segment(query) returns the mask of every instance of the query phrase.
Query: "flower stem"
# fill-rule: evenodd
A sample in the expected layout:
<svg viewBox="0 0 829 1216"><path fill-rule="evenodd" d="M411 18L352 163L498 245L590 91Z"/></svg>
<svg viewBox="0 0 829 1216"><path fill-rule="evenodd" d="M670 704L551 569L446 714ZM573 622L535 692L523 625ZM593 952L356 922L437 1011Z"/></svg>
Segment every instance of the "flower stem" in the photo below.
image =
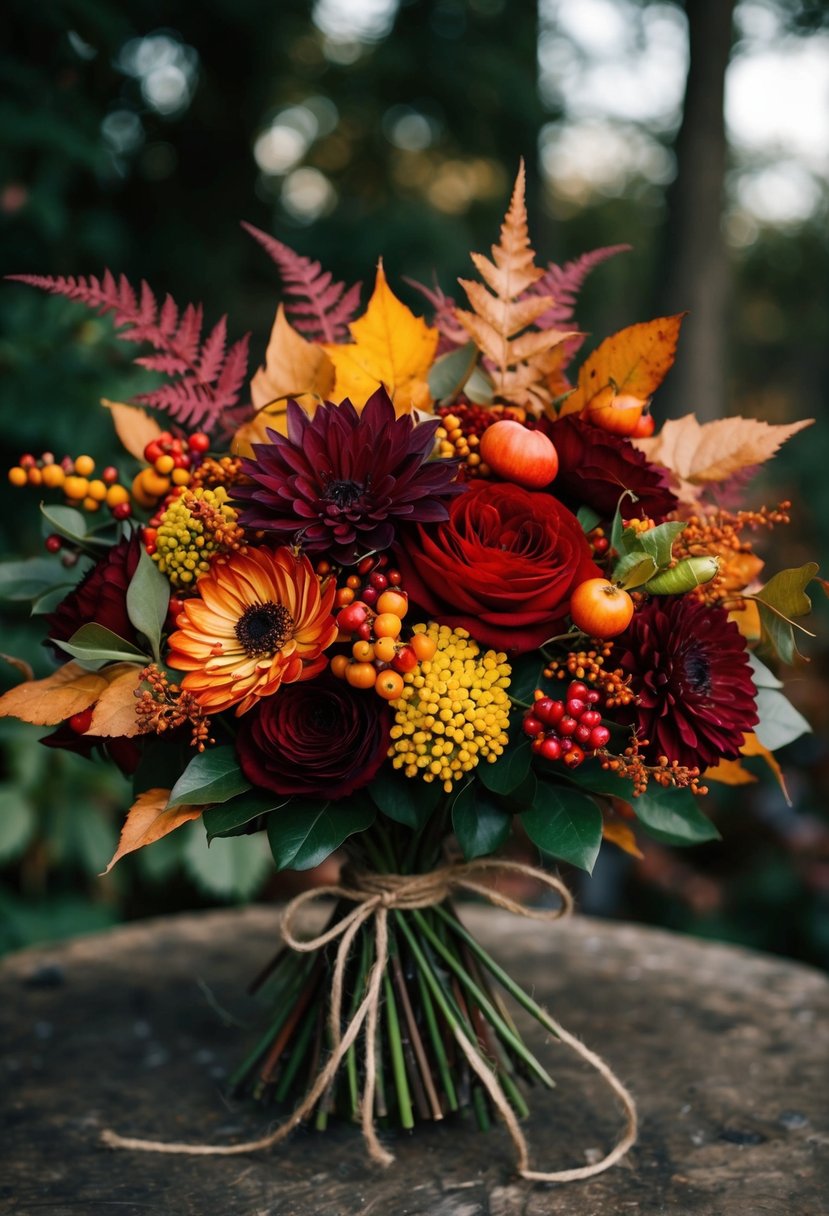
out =
<svg viewBox="0 0 829 1216"><path fill-rule="evenodd" d="M384 976L384 987L386 1007L386 1017L392 1068L397 1096L400 1125L408 1131L414 1126L414 1119L409 1088L407 1078L398 1016L391 982L387 972Z"/></svg>

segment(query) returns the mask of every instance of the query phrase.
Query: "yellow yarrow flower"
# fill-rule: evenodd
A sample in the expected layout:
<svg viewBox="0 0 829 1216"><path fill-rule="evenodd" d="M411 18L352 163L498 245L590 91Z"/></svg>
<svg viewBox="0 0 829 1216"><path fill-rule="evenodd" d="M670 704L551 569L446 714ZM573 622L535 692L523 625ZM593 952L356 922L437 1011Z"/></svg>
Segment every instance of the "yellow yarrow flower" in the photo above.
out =
<svg viewBox="0 0 829 1216"><path fill-rule="evenodd" d="M228 503L230 499L225 488L219 484L215 489L201 488L185 492L171 501L162 515L158 528L153 559L174 587L189 587L210 570L211 559L219 552L238 547L241 530L236 526L237 513Z"/></svg>
<svg viewBox="0 0 829 1216"><path fill-rule="evenodd" d="M395 723L391 730L392 745L389 752L394 768L403 770L407 777L421 777L425 782L440 781L448 794L458 779L484 761L492 763L501 755L508 740L510 701L507 692L512 671L503 652L482 651L466 631L430 622L428 626L416 625L413 631L427 634L438 646L434 657L405 675L403 695L391 704L395 712Z"/></svg>

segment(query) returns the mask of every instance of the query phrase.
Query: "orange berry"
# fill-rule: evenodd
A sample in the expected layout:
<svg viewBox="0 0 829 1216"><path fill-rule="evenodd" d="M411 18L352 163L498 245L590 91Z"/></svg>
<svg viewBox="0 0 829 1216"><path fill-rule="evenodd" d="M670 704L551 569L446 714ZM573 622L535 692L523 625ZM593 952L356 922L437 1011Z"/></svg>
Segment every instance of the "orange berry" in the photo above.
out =
<svg viewBox="0 0 829 1216"><path fill-rule="evenodd" d="M395 639L390 637L381 637L374 643L374 650L375 658L385 663L391 662L395 656L397 644Z"/></svg>
<svg viewBox="0 0 829 1216"><path fill-rule="evenodd" d="M402 619L406 614L408 610L408 600L406 596L399 592L394 590L385 590L378 599L376 605L376 611L380 614L391 613Z"/></svg>
<svg viewBox="0 0 829 1216"><path fill-rule="evenodd" d="M88 455L81 455L76 458L74 464L74 470L76 474L83 477L88 477L94 471L95 465L94 459Z"/></svg>
<svg viewBox="0 0 829 1216"><path fill-rule="evenodd" d="M397 638L402 630L402 622L399 616L390 612L385 612L377 616L373 624L373 630L376 637L381 638L386 637Z"/></svg>
<svg viewBox="0 0 829 1216"><path fill-rule="evenodd" d="M28 484L36 486L40 485L42 481L42 476L41 469L36 466L31 466L27 472L27 478Z"/></svg>
<svg viewBox="0 0 829 1216"><path fill-rule="evenodd" d="M352 645L352 653L355 660L363 663L372 661L375 657L375 648L370 641L363 640L359 640Z"/></svg>
<svg viewBox="0 0 829 1216"><path fill-rule="evenodd" d="M175 463L173 457L168 454L162 454L153 462L153 466L156 472L162 475L169 475L175 467Z"/></svg>
<svg viewBox="0 0 829 1216"><path fill-rule="evenodd" d="M383 698L387 700L395 700L401 696L404 688L404 681L402 676L396 672L391 670L387 670L379 673L376 678L375 685L375 691Z"/></svg>
<svg viewBox="0 0 829 1216"><path fill-rule="evenodd" d="M70 475L65 478L64 485L64 492L68 498L75 500L81 500L87 496L89 482L86 477Z"/></svg>
<svg viewBox="0 0 829 1216"><path fill-rule="evenodd" d="M120 484L113 484L107 489L106 502L110 508L129 502L129 492L126 487Z"/></svg>
<svg viewBox="0 0 829 1216"><path fill-rule="evenodd" d="M433 639L424 633L415 633L410 640L409 644L415 652L419 661L427 661L433 658L437 649L437 644Z"/></svg>
<svg viewBox="0 0 829 1216"><path fill-rule="evenodd" d="M335 605L338 607L344 607L352 603L355 597L355 592L350 588L344 587L337 590L335 597Z"/></svg>
<svg viewBox="0 0 829 1216"><path fill-rule="evenodd" d="M170 487L170 482L169 478L160 475L152 468L145 468L139 475L144 493L150 497L159 498L166 494Z"/></svg>
<svg viewBox="0 0 829 1216"><path fill-rule="evenodd" d="M107 487L103 481L99 479L89 481L88 496L97 501L102 502L106 499L107 491Z"/></svg>
<svg viewBox="0 0 829 1216"><path fill-rule="evenodd" d="M81 503L82 509L89 512L97 511L100 507L100 501L90 496L86 496Z"/></svg>
<svg viewBox="0 0 829 1216"><path fill-rule="evenodd" d="M27 484L27 475L26 470L18 466L16 466L9 469L8 474L8 481L14 486L21 487Z"/></svg>
<svg viewBox="0 0 829 1216"><path fill-rule="evenodd" d="M330 667L332 673L335 677L340 679L345 678L346 670L349 667L350 661L346 655L339 654L331 658Z"/></svg>
<svg viewBox="0 0 829 1216"><path fill-rule="evenodd" d="M356 591L361 587L361 579L355 575L351 575L346 580L346 587Z"/></svg>
<svg viewBox="0 0 829 1216"><path fill-rule="evenodd" d="M362 689L371 689L375 684L377 674L372 664L368 662L350 662L345 673L347 682L354 687Z"/></svg>
<svg viewBox="0 0 829 1216"><path fill-rule="evenodd" d="M49 488L56 488L62 486L66 476L64 471L60 465L52 463L45 466L42 471L42 481L43 485Z"/></svg>
<svg viewBox="0 0 829 1216"><path fill-rule="evenodd" d="M185 486L189 484L191 477L190 471L182 467L177 467L172 470L171 480L174 486Z"/></svg>
<svg viewBox="0 0 829 1216"><path fill-rule="evenodd" d="M156 502L156 497L148 493L143 484L144 469L134 477L132 484L132 496L138 505L143 508L150 508L154 506Z"/></svg>

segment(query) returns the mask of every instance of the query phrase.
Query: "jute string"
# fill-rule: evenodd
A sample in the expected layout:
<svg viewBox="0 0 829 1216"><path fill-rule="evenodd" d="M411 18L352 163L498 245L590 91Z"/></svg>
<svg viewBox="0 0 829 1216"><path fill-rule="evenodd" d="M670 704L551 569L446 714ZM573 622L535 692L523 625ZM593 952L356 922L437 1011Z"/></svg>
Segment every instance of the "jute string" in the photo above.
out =
<svg viewBox="0 0 829 1216"><path fill-rule="evenodd" d="M533 866L503 859L481 858L462 864L447 865L425 875L403 875L344 870L343 884L323 886L299 894L284 909L281 930L285 943L296 952L314 952L339 939L332 978L329 1021L331 1053L303 1100L282 1125L258 1139L226 1145L168 1142L126 1137L108 1129L102 1133L103 1142L111 1148L200 1156L232 1156L267 1149L283 1141L311 1112L333 1082L345 1056L364 1026L364 1081L360 1101L361 1129L370 1158L379 1165L389 1166L395 1158L379 1141L373 1116L377 1073L376 1030L381 1001L381 987L388 960L388 912L430 908L442 902L460 888L518 916L549 922L570 915L573 905L572 895L557 878ZM538 1015L544 1026L598 1072L618 1100L624 1114L626 1128L614 1147L600 1160L589 1165L550 1172L531 1170L528 1145L514 1112L496 1076L461 1025L456 1022L452 1028L459 1047L500 1114L514 1146L520 1176L532 1182L567 1182L591 1178L617 1163L637 1140L637 1114L632 1096L606 1063L542 1009ZM374 958L364 996L343 1032L341 1022L345 974L353 943L362 926L373 919ZM476 880L489 872L517 874L537 881L559 896L560 906L553 909L533 909ZM296 917L306 905L328 896L354 903L354 908L319 935L309 940L296 937Z"/></svg>

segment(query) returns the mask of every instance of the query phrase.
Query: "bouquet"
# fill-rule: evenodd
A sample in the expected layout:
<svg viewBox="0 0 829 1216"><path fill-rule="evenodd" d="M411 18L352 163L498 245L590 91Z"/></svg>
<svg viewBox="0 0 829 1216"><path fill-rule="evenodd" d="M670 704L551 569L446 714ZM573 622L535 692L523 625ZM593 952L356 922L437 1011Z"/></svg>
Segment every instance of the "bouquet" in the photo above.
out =
<svg viewBox="0 0 829 1216"><path fill-rule="evenodd" d="M160 378L135 404L104 402L126 453L122 466L97 470L92 456L23 455L8 479L40 493L47 556L8 565L3 580L20 599L35 585L53 674L26 679L0 698L0 713L54 729L44 743L107 756L134 780L134 797L112 862L199 818L210 840L265 830L278 869L310 870L339 849L344 860L339 883L298 896L283 916L284 947L256 981L270 1012L266 1028L233 1078L233 1090L288 1112L277 1132L241 1146L175 1145L110 1136L110 1144L185 1152L244 1152L276 1142L301 1121L323 1128L333 1116L360 1122L372 1158L392 1160L377 1131L470 1110L483 1129L495 1114L506 1121L526 1178L584 1178L619 1159L636 1137L632 1099L606 1066L523 991L465 928L451 897L466 890L519 914L554 920L573 902L556 874L498 855L515 833L551 862L591 871L603 841L636 854L643 835L681 845L718 836L704 809L709 783L752 780L744 759L758 757L779 775L773 751L806 728L766 661L795 662L815 564L765 577L754 537L788 520L789 504L736 508L750 474L801 428L734 416L701 425L692 414L657 427L649 402L673 363L682 316L635 324L604 340L572 371L585 337L573 318L578 290L590 270L625 247L597 250L563 266L538 267L527 231L523 166L492 256L471 254L476 277L459 281L464 303L423 287L433 319L417 317L390 289L381 263L363 314L359 293L257 229L248 228L278 266L284 290L264 357L245 396L248 337L228 344L224 317L203 339L203 311L117 278L12 276L112 316L120 337L145 349L136 362ZM507 996L601 1071L627 1113L624 1137L600 1163L551 1173L532 1172L519 1120L528 1113L527 1084L553 1081L514 1023ZM498 877L512 870L539 879L556 905L531 910L498 888ZM323 894L335 900L326 926L311 940L299 936L296 913Z"/></svg>

